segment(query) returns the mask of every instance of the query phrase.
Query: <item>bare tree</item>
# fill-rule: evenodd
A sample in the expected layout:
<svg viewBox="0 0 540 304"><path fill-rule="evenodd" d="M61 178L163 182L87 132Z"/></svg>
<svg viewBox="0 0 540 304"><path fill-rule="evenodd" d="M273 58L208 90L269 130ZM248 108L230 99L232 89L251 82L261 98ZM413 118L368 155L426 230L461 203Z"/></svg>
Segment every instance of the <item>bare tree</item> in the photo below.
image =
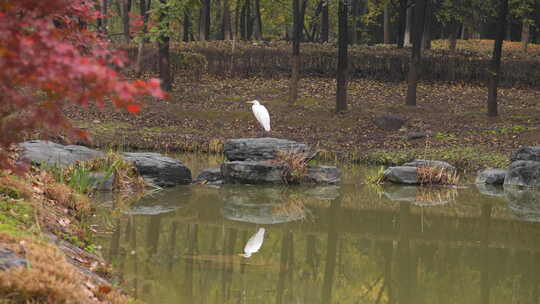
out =
<svg viewBox="0 0 540 304"><path fill-rule="evenodd" d="M255 0L254 3L254 11L255 15L254 26L254 39L257 40L262 40L262 21L260 9L260 0Z"/></svg>
<svg viewBox="0 0 540 304"><path fill-rule="evenodd" d="M298 97L298 86L300 75L300 42L302 30L301 23L301 16L299 0L292 0L293 12L293 28L292 51L292 55L291 59L292 69L289 102L294 103Z"/></svg>
<svg viewBox="0 0 540 304"><path fill-rule="evenodd" d="M406 105L412 106L416 106L416 93L418 77L418 73L421 68L421 45L424 27L426 6L426 0L416 0L414 8L414 15L415 17L412 21L412 52L409 66L407 94L406 101Z"/></svg>
<svg viewBox="0 0 540 304"><path fill-rule="evenodd" d="M521 39L522 50L525 52L527 52L528 48L530 32L530 24L527 20L523 20L522 24Z"/></svg>
<svg viewBox="0 0 540 304"><path fill-rule="evenodd" d="M130 13L132 4L132 0L122 0L122 6L121 4L122 14L123 34L125 42L128 43L131 41L130 26Z"/></svg>
<svg viewBox="0 0 540 304"><path fill-rule="evenodd" d="M159 73L161 81L161 86L163 90L168 91L172 90L172 79L170 71L170 57L169 46L170 38L168 33L162 31L158 38L158 53L159 69ZM164 27L167 29L169 25L167 20L166 11L163 7L159 11L159 19L160 23L165 23ZM160 0L161 5L165 5L167 2L167 0Z"/></svg>
<svg viewBox="0 0 540 304"><path fill-rule="evenodd" d="M389 3L385 3L384 7L383 16L383 43L386 44L390 44L390 18L389 7Z"/></svg>
<svg viewBox="0 0 540 304"><path fill-rule="evenodd" d="M329 38L329 5L328 0L324 0L323 3L322 9L321 28L321 42L328 42Z"/></svg>
<svg viewBox="0 0 540 304"><path fill-rule="evenodd" d="M507 25L508 5L508 0L499 0L497 11L498 12L496 31L496 37L491 61L488 70L488 75L489 79L488 86L487 112L488 116L493 117L498 115L497 92L499 75L501 62L502 48L505 33L505 29Z"/></svg>
<svg viewBox="0 0 540 304"><path fill-rule="evenodd" d="M190 13L188 9L189 8L184 8L183 25L183 40L184 42L188 42L190 41L191 23Z"/></svg>
<svg viewBox="0 0 540 304"><path fill-rule="evenodd" d="M220 38L226 40L232 39L230 13L229 0L223 0L223 6L222 10L223 10L221 23Z"/></svg>
<svg viewBox="0 0 540 304"><path fill-rule="evenodd" d="M138 50L135 69L136 73L140 75L142 71L142 61L144 50L144 45L147 39L145 36L148 31L148 27L149 11L151 4L151 0L140 0L139 5L140 3L140 11L143 18L143 27L142 31L144 36L138 41Z"/></svg>
<svg viewBox="0 0 540 304"><path fill-rule="evenodd" d="M403 48L404 46L404 40L406 28L407 13L408 1L406 0L399 0L398 13L398 26L396 42L398 48Z"/></svg>
<svg viewBox="0 0 540 304"><path fill-rule="evenodd" d="M348 61L348 6L347 0L339 0L338 11L338 54L337 77L336 104L336 112L339 113L347 111L347 83Z"/></svg>

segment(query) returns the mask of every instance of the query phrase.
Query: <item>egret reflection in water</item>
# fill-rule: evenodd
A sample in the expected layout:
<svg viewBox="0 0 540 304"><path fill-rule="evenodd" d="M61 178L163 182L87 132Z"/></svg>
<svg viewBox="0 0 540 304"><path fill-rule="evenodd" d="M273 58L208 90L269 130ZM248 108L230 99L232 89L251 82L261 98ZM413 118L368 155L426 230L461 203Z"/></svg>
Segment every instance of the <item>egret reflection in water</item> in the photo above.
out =
<svg viewBox="0 0 540 304"><path fill-rule="evenodd" d="M250 238L246 244L244 248L244 254L240 254L244 257L247 258L251 257L252 254L258 252L261 247L264 240L265 228L259 228L259 230L253 235Z"/></svg>

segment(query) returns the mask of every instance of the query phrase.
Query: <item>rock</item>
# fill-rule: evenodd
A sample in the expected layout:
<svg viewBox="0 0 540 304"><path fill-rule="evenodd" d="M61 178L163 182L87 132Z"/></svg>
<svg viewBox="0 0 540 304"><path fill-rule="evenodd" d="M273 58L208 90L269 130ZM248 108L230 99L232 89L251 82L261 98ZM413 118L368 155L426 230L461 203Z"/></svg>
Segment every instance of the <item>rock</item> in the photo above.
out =
<svg viewBox="0 0 540 304"><path fill-rule="evenodd" d="M415 202L416 198L417 186L405 186L387 185L383 185L383 193L389 200L394 201L398 201Z"/></svg>
<svg viewBox="0 0 540 304"><path fill-rule="evenodd" d="M100 157L104 155L104 153L96 150L90 149L86 147L77 145L68 145L66 146L48 141L38 140L33 140L18 144L22 149L21 157L28 160L37 165L45 164L51 166L66 167L78 161L85 161Z"/></svg>
<svg viewBox="0 0 540 304"><path fill-rule="evenodd" d="M172 158L166 157L158 153L145 153L125 152L120 154L128 161L132 162L142 177L161 187L169 187L184 184L188 184L192 182L191 171L180 161Z"/></svg>
<svg viewBox="0 0 540 304"><path fill-rule="evenodd" d="M279 187L270 187L256 186L250 187L229 185L220 188L220 196L224 198L225 205L222 210L223 216L230 220L260 224L276 224L290 222L303 219L307 216L305 208L300 208L294 203L287 201L290 193Z"/></svg>
<svg viewBox="0 0 540 304"><path fill-rule="evenodd" d="M141 175L155 184L162 187L173 186L180 184L187 184L191 183L191 171L179 161L162 155L158 153L130 153L126 152L120 154L128 161L132 161ZM66 146L47 141L35 140L21 143L19 145L23 150L21 155L23 159L27 159L36 164L41 164L54 165L62 167L68 166L78 161L85 161L104 156L103 152L76 145L68 145ZM112 189L112 180L110 179L98 186L98 181L104 176L99 173L95 173L90 177L95 180L96 186L102 190L108 190Z"/></svg>
<svg viewBox="0 0 540 304"><path fill-rule="evenodd" d="M221 169L219 168L206 168L208 169L203 169L199 174L195 180L195 182L208 184L212 185L221 184L223 183L223 176L221 173Z"/></svg>
<svg viewBox="0 0 540 304"><path fill-rule="evenodd" d="M283 139L271 138L244 138L240 139L232 139L225 142L224 147L224 153L229 161L254 161L276 159L276 152L291 152L306 153L307 157L312 155L310 148L305 144Z"/></svg>
<svg viewBox="0 0 540 304"><path fill-rule="evenodd" d="M394 131L398 130L404 125L406 121L401 118L400 116L392 114L383 114L385 115L378 116L374 118L374 123L378 128L389 131Z"/></svg>
<svg viewBox="0 0 540 304"><path fill-rule="evenodd" d="M502 185L504 182L505 177L507 173L507 170L503 169L497 169L489 168L483 170L479 172L475 181L476 184L489 184L494 185L492 184Z"/></svg>
<svg viewBox="0 0 540 304"><path fill-rule="evenodd" d="M166 189L152 194L152 195L145 196L133 204L128 210L124 211L125 214L140 215L153 215L173 213L177 210L186 207L192 198L192 191L190 186L178 186L178 187Z"/></svg>
<svg viewBox="0 0 540 304"><path fill-rule="evenodd" d="M340 171L337 167L331 166L308 166L308 173L306 178L306 182L310 183L321 184L338 184L340 181Z"/></svg>
<svg viewBox="0 0 540 304"><path fill-rule="evenodd" d="M233 161L229 162L226 162L221 165L221 172L226 183L237 184L278 184L283 183L282 174L282 167L276 164L273 164L269 162L257 161Z"/></svg>
<svg viewBox="0 0 540 304"><path fill-rule="evenodd" d="M443 205L455 200L457 193L456 189L449 187L433 187L411 186L402 186L391 185L383 187L384 195L389 199L393 201L406 201L418 206L430 206Z"/></svg>
<svg viewBox="0 0 540 304"><path fill-rule="evenodd" d="M104 172L91 172L89 175L90 181L92 185L92 188L99 191L109 191L113 190L114 177L114 173L107 177Z"/></svg>
<svg viewBox="0 0 540 304"><path fill-rule="evenodd" d="M327 186L323 186L311 187L307 190L305 194L308 196L318 200L334 200L338 198L340 193L340 187L335 185L331 185Z"/></svg>
<svg viewBox="0 0 540 304"><path fill-rule="evenodd" d="M530 161L540 161L540 147L538 146L528 146L520 148L519 149L513 152L511 156L511 160L512 162L521 160Z"/></svg>
<svg viewBox="0 0 540 304"><path fill-rule="evenodd" d="M443 168L450 171L456 171L456 168L448 163L443 161L433 160L416 159L412 161L404 164L401 166L410 167L422 167L439 168Z"/></svg>
<svg viewBox="0 0 540 304"><path fill-rule="evenodd" d="M417 175L417 171L416 167L406 166L398 166L394 167L389 167L384 171L384 175L387 180L394 183L403 184L418 184Z"/></svg>
<svg viewBox="0 0 540 304"><path fill-rule="evenodd" d="M493 184L480 183L476 183L476 186L479 192L484 195L496 197L504 197L504 189L501 185Z"/></svg>
<svg viewBox="0 0 540 304"><path fill-rule="evenodd" d="M13 251L7 248L0 248L0 271L4 271L10 268L15 267L26 267L28 263L26 259L20 257Z"/></svg>
<svg viewBox="0 0 540 304"><path fill-rule="evenodd" d="M522 220L529 221L540 222L540 191L531 189L520 189L516 187L509 186L505 186L504 191L509 207L514 215L518 218Z"/></svg>
<svg viewBox="0 0 540 304"><path fill-rule="evenodd" d="M425 138L429 136L429 134L425 132L411 132L406 135L407 140L412 140L421 139Z"/></svg>
<svg viewBox="0 0 540 304"><path fill-rule="evenodd" d="M221 171L225 183L236 184L283 184L284 182L282 172L284 168L280 165L269 162L261 161L233 161L231 162L226 162L221 165ZM307 175L300 183L329 184L336 184L340 182L340 172L338 168L331 166L308 166Z"/></svg>
<svg viewBox="0 0 540 304"><path fill-rule="evenodd" d="M531 161L519 160L520 161L515 161L510 164L508 171L504 180L504 185L515 186L536 187L540 187L540 162L535 161Z"/></svg>

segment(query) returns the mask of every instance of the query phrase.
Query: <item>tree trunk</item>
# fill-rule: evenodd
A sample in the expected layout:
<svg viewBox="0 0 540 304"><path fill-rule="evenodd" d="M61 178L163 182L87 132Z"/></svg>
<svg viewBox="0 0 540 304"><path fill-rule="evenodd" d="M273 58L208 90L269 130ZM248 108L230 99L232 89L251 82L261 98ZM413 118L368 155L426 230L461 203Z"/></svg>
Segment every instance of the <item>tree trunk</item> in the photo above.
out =
<svg viewBox="0 0 540 304"><path fill-rule="evenodd" d="M511 32L511 25L507 20L507 25L505 29L506 30L505 33L505 40L508 41L512 41Z"/></svg>
<svg viewBox="0 0 540 304"><path fill-rule="evenodd" d="M187 8L184 8L183 25L183 40L184 42L188 42L190 41L191 23L190 16L189 12Z"/></svg>
<svg viewBox="0 0 540 304"><path fill-rule="evenodd" d="M223 0L223 6L222 11L223 9L221 24L220 38L225 39L223 40L228 40L232 39L231 34L231 24L230 15L229 0Z"/></svg>
<svg viewBox="0 0 540 304"><path fill-rule="evenodd" d="M522 50L527 53L529 41L530 25L527 21L524 20L522 24L521 40Z"/></svg>
<svg viewBox="0 0 540 304"><path fill-rule="evenodd" d="M328 42L329 38L329 5L328 0L324 0L324 1L322 9L321 30L321 42Z"/></svg>
<svg viewBox="0 0 540 304"><path fill-rule="evenodd" d="M419 70L421 69L421 45L424 27L426 6L426 0L416 0L415 10L414 14L415 18L412 22L412 48L411 59L409 67L407 96L406 99L406 105L412 106L416 106L416 93Z"/></svg>
<svg viewBox="0 0 540 304"><path fill-rule="evenodd" d="M170 65L169 42L170 39L167 33L161 33L158 42L158 49L159 69L159 73L161 81L161 88L165 91L169 92L172 88L172 82L170 70ZM160 23L165 22L166 14L165 10L161 9L159 13L159 19ZM168 0L160 0L161 4L165 4ZM168 22L165 26L165 28L168 28Z"/></svg>
<svg viewBox="0 0 540 304"><path fill-rule="evenodd" d="M98 9L101 15L97 20L97 27L99 32L106 35L107 34L107 30L108 16L107 18L108 10L108 0L99 0L98 5Z"/></svg>
<svg viewBox="0 0 540 304"><path fill-rule="evenodd" d="M122 14L123 34L125 42L125 43L129 43L131 39L130 32L130 16L129 14L131 10L131 0L122 0L122 7L121 5L122 10Z"/></svg>
<svg viewBox="0 0 540 304"><path fill-rule="evenodd" d="M450 30L450 34L448 39L448 43L450 52L454 53L456 51L457 45L457 38L460 28L459 23L458 23L455 21L451 23Z"/></svg>
<svg viewBox="0 0 540 304"><path fill-rule="evenodd" d="M386 44L390 44L390 24L389 5L387 2L384 6L383 19L383 43Z"/></svg>
<svg viewBox="0 0 540 304"><path fill-rule="evenodd" d="M348 61L348 20L347 15L348 9L346 0L339 0L338 11L338 54L337 77L336 104L336 113L346 112L347 108L347 83Z"/></svg>
<svg viewBox="0 0 540 304"><path fill-rule="evenodd" d="M246 8L245 15L246 21L245 19L246 33L246 38L247 40L251 40L252 39L253 31L253 25L251 0L246 0Z"/></svg>
<svg viewBox="0 0 540 304"><path fill-rule="evenodd" d="M247 28L246 19L247 21L246 12L246 6L247 0L242 6L240 16L239 28L242 40L246 40L247 38Z"/></svg>
<svg viewBox="0 0 540 304"><path fill-rule="evenodd" d="M488 97L487 104L488 116L493 117L498 115L497 94L498 80L501 62L502 49L506 25L507 27L508 4L508 0L499 0L496 33L496 38L492 58L488 70L489 83L488 84Z"/></svg>
<svg viewBox="0 0 540 304"><path fill-rule="evenodd" d="M298 95L298 86L300 75L300 44L301 34L302 28L300 23L301 21L301 15L299 2L300 0L292 0L293 12L293 26L292 49L292 55L291 60L292 70L290 88L289 102L292 103L296 102Z"/></svg>
<svg viewBox="0 0 540 304"><path fill-rule="evenodd" d="M351 24L352 26L350 30L350 36L349 34L351 44L357 44L359 40L359 37L357 29L357 18L359 17L360 5L359 0L352 0L351 3L351 10L352 20Z"/></svg>
<svg viewBox="0 0 540 304"><path fill-rule="evenodd" d="M138 50L135 69L136 74L139 75L142 73L142 59L144 55L144 45L147 38L145 37L148 31L148 27L147 25L149 17L148 11L151 4L151 0L145 1L147 0L140 0L139 4L141 4L139 8L143 19L143 29L142 27L143 36L138 42Z"/></svg>
<svg viewBox="0 0 540 304"><path fill-rule="evenodd" d="M300 8L300 36L300 40L301 42L303 38L303 34L305 27L305 16L307 8L307 4L308 0L302 0Z"/></svg>
<svg viewBox="0 0 540 304"><path fill-rule="evenodd" d="M235 19L233 35L233 40L238 39L238 36L241 30L241 13L240 6L241 0L237 0L236 2L235 9Z"/></svg>
<svg viewBox="0 0 540 304"><path fill-rule="evenodd" d="M424 29L423 35L422 38L422 49L428 50L431 49L431 32L432 14L431 9L432 9L431 5L430 0L426 0L425 16Z"/></svg>
<svg viewBox="0 0 540 304"><path fill-rule="evenodd" d="M411 46L412 42L412 37L411 39L412 34L413 20L415 18L414 13L413 6L407 8L405 31L404 38L404 46Z"/></svg>
<svg viewBox="0 0 540 304"><path fill-rule="evenodd" d="M254 39L257 40L262 40L262 21L260 9L260 0L255 0L254 6L255 11L255 15L254 34Z"/></svg>
<svg viewBox="0 0 540 304"><path fill-rule="evenodd" d="M203 0L202 13L202 18L201 23L202 29L201 33L202 35L200 40L201 40L205 41L210 39L211 14L211 0Z"/></svg>
<svg viewBox="0 0 540 304"><path fill-rule="evenodd" d="M404 39L406 27L407 7L407 0L400 0L399 2L398 23L398 27L396 43L398 48L403 48L404 46Z"/></svg>

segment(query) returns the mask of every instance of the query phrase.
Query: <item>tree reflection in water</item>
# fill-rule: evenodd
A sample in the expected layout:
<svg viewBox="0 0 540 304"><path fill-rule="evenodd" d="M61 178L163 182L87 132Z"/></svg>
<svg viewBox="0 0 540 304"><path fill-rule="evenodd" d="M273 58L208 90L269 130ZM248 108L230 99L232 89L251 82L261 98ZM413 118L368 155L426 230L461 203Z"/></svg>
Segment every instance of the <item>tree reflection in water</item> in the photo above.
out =
<svg viewBox="0 0 540 304"><path fill-rule="evenodd" d="M234 192L206 189L204 196L191 188L192 200L168 213L152 214L129 214L115 222L113 232L101 243L107 258L120 268L125 290L149 303L369 303L537 303L539 292L540 268L540 223L519 221L505 215L503 206L488 202L468 204L466 213L461 211L461 202L421 209L411 201L386 201L382 208L378 202L355 206L350 199L345 203L341 196L324 201L304 196L300 190L288 189L285 197L282 190L260 191L253 185L246 197L235 187ZM304 210L312 215L312 219L269 221L275 224L260 224L226 218L222 211L225 206L230 214L248 215L249 219L264 220L265 215L275 219L271 206L289 197L305 203ZM260 226L266 229L264 246L248 260L238 256L247 240ZM253 199L264 200L266 195L275 195L264 203L264 210L259 213ZM227 203L220 199L220 193L233 194L237 204ZM249 209L245 209L244 202L249 203Z"/></svg>

